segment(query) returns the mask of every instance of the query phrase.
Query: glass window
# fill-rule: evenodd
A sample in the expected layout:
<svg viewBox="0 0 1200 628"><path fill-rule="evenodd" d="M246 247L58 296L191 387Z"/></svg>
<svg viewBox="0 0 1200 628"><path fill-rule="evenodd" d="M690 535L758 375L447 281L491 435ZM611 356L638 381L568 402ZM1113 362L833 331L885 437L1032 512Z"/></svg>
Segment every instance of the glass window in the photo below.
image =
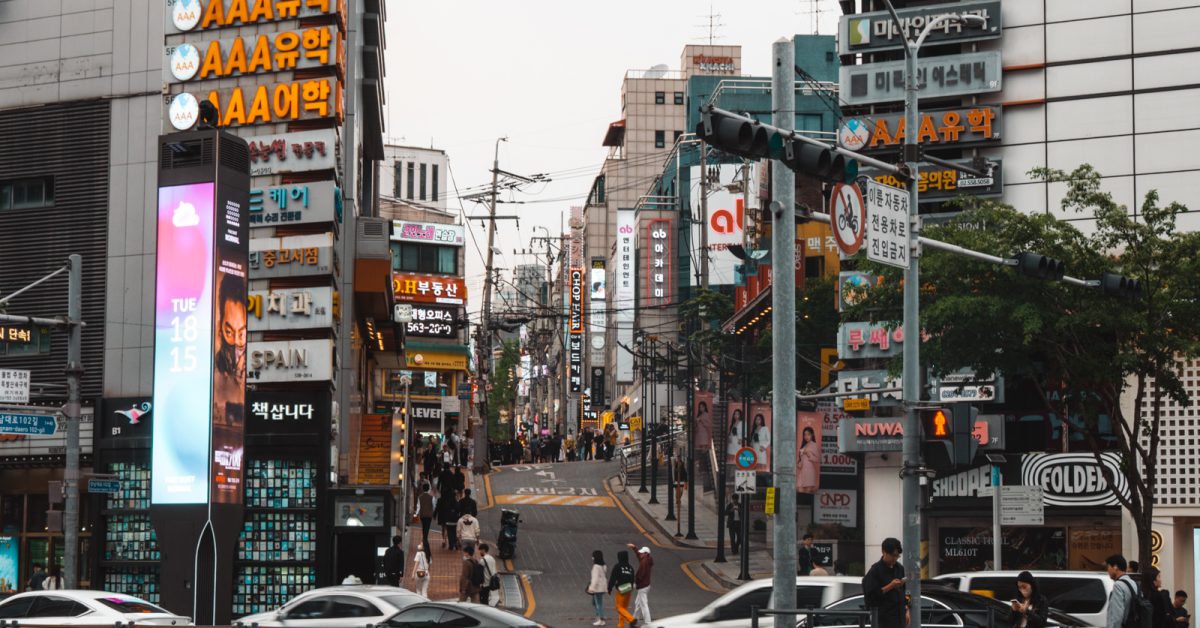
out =
<svg viewBox="0 0 1200 628"><path fill-rule="evenodd" d="M426 195L427 185L427 164L422 163L419 167L420 176L419 189L419 200L426 201L427 193Z"/></svg>
<svg viewBox="0 0 1200 628"><path fill-rule="evenodd" d="M403 166L403 162L398 160L394 164L394 172L393 195L394 198L401 198Z"/></svg>
<svg viewBox="0 0 1200 628"><path fill-rule="evenodd" d="M453 247L437 247L437 268L436 272L448 274L457 274L457 249Z"/></svg>
<svg viewBox="0 0 1200 628"><path fill-rule="evenodd" d="M32 618L58 618L75 617L90 612L90 609L82 604L68 598L48 595L37 597L32 609L28 612L27 617Z"/></svg>
<svg viewBox="0 0 1200 628"><path fill-rule="evenodd" d="M436 203L439 199L439 165L433 164L431 167L431 191L432 191L430 200Z"/></svg>
<svg viewBox="0 0 1200 628"><path fill-rule="evenodd" d="M53 206L54 202L54 182L52 177L43 177L39 178L0 181L0 209L26 209Z"/></svg>
<svg viewBox="0 0 1200 628"><path fill-rule="evenodd" d="M0 533L7 534L15 534L21 532L24 501L24 495L4 495L0 497Z"/></svg>
<svg viewBox="0 0 1200 628"><path fill-rule="evenodd" d="M675 105L684 105L684 96L683 92L677 91L673 93L673 101Z"/></svg>
<svg viewBox="0 0 1200 628"><path fill-rule="evenodd" d="M407 177L406 182L406 194L405 198L411 200L414 198L415 166L414 162L408 162L406 170Z"/></svg>
<svg viewBox="0 0 1200 628"><path fill-rule="evenodd" d="M665 148L665 131L661 130L655 130L655 148Z"/></svg>
<svg viewBox="0 0 1200 628"><path fill-rule="evenodd" d="M456 612L447 610L443 614L439 622L439 626L454 628L472 628L480 625L479 621L475 619Z"/></svg>
<svg viewBox="0 0 1200 628"><path fill-rule="evenodd" d="M683 133L684 132L676 130L678 131L674 131L673 138L674 143L678 143L678 142L683 134Z"/></svg>
<svg viewBox="0 0 1200 628"><path fill-rule="evenodd" d="M829 626L858 625L859 622L853 617L843 615L835 616L814 614L814 618L812 623L816 626ZM857 596L855 597L847 598L832 604L828 607L828 610L844 611L866 611L865 600L863 596Z"/></svg>
<svg viewBox="0 0 1200 628"><path fill-rule="evenodd" d="M8 601L0 605L0 619L7 619L22 618L26 616L36 597L26 597Z"/></svg>
<svg viewBox="0 0 1200 628"><path fill-rule="evenodd" d="M1103 610L1107 601L1107 595L1106 590L1100 578L1047 577L1038 575L1039 587L1042 594L1046 596L1051 607L1070 614L1098 613Z"/></svg>
<svg viewBox="0 0 1200 628"><path fill-rule="evenodd" d="M763 609L771 607L771 598L773 589L769 587L761 587L747 592L723 606L718 608L716 612L718 621L726 621L751 618L751 607L757 607Z"/></svg>
<svg viewBox="0 0 1200 628"><path fill-rule="evenodd" d="M370 617L378 616L383 614L380 610L368 601L356 597L348 596L335 596L332 601L329 613L326 617L335 618L347 618Z"/></svg>
<svg viewBox="0 0 1200 628"><path fill-rule="evenodd" d="M393 606L398 609L403 609L415 604L427 601L419 595L387 595L382 597L382 599Z"/></svg>
<svg viewBox="0 0 1200 628"><path fill-rule="evenodd" d="M458 251L457 247L401 242L391 243L393 270L422 273L458 275Z"/></svg>
<svg viewBox="0 0 1200 628"><path fill-rule="evenodd" d="M665 104L665 92L659 91L655 91L655 104Z"/></svg>
<svg viewBox="0 0 1200 628"><path fill-rule="evenodd" d="M286 616L287 619L312 619L321 618L326 616L326 609L329 601L329 597L316 597L301 602L287 611Z"/></svg>
<svg viewBox="0 0 1200 628"><path fill-rule="evenodd" d="M426 607L422 606L408 609L399 613L388 621L388 625L399 627L425 627L436 626L443 613L442 609L435 607Z"/></svg>
<svg viewBox="0 0 1200 628"><path fill-rule="evenodd" d="M824 585L799 585L796 590L797 608L803 609L808 608L819 608L823 606L823 595L826 588Z"/></svg>
<svg viewBox="0 0 1200 628"><path fill-rule="evenodd" d="M133 598L125 598L113 597L111 598L97 598L96 602L103 605L123 613L136 614L159 613L169 614L169 612L163 609L144 601Z"/></svg>

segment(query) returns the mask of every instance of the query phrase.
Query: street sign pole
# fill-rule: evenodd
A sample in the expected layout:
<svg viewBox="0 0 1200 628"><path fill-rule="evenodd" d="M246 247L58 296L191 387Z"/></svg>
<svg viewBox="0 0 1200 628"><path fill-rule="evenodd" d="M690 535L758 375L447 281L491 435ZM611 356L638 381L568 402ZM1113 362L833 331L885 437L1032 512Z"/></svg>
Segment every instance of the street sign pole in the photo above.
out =
<svg viewBox="0 0 1200 628"><path fill-rule="evenodd" d="M991 481L993 489L992 508L993 544L993 570L997 571L1001 570L1002 531L1001 526L1002 494L1002 476L999 464L993 464L991 468Z"/></svg>

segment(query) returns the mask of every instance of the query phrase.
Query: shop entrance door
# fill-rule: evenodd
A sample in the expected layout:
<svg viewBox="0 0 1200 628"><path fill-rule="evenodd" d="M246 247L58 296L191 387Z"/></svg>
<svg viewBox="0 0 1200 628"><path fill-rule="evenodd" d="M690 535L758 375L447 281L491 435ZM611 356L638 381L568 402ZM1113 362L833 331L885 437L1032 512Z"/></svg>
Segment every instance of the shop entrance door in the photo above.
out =
<svg viewBox="0 0 1200 628"><path fill-rule="evenodd" d="M356 576L365 584L374 584L377 560L378 535L371 533L337 532L336 537L335 557L336 569L336 583L340 584L350 575Z"/></svg>

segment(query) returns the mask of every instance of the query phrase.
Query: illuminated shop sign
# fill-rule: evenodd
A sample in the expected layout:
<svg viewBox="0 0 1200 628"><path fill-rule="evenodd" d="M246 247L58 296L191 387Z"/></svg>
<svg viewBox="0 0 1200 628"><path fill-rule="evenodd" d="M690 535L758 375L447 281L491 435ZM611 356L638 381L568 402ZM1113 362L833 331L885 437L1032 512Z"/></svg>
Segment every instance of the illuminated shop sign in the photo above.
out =
<svg viewBox="0 0 1200 628"><path fill-rule="evenodd" d="M670 242L671 224L670 219L657 219L649 222L647 229L647 271L646 275L647 293L647 298L656 303L669 301L671 294L671 246Z"/></svg>
<svg viewBox="0 0 1200 628"><path fill-rule="evenodd" d="M998 143L1001 139L1001 107L994 105L978 105L935 111L922 111L918 128L918 143L932 147L965 147ZM904 143L906 135L904 113L898 112L857 116L846 120L839 134L839 143L843 148L868 153L896 150Z"/></svg>
<svg viewBox="0 0 1200 628"><path fill-rule="evenodd" d="M267 331L290 330L333 327L336 295L331 287L318 287L274 290L270 291L250 291L248 299L248 316L250 331Z"/></svg>
<svg viewBox="0 0 1200 628"><path fill-rule="evenodd" d="M466 287L463 278L448 276L421 275L406 273L398 273L393 276L393 291L395 299L405 302L430 303L456 305L464 305L466 296Z"/></svg>
<svg viewBox="0 0 1200 628"><path fill-rule="evenodd" d="M334 271L333 233L265 238L255 238L250 241L249 267L251 279L328 275Z"/></svg>
<svg viewBox="0 0 1200 628"><path fill-rule="evenodd" d="M345 15L345 0L165 0L166 12L166 35L244 26L325 15Z"/></svg>
<svg viewBox="0 0 1200 628"><path fill-rule="evenodd" d="M391 240L453 246L463 246L465 241L465 229L462 225L427 223L399 220L394 220Z"/></svg>
<svg viewBox="0 0 1200 628"><path fill-rule="evenodd" d="M337 78L328 77L267 84L241 86L172 95L169 103L170 121L176 130L189 130L197 121L175 111L183 106L176 107L174 102L187 95L181 102L188 103L194 100L209 100L218 110L217 126L228 127L281 123L295 121L333 118L340 122L343 116L342 84Z"/></svg>
<svg viewBox="0 0 1200 628"><path fill-rule="evenodd" d="M345 61L342 39L336 26L329 25L306 29L199 42L190 42L166 46L164 50L167 61L164 67L164 79L171 83L220 79L249 75L308 69L339 65Z"/></svg>

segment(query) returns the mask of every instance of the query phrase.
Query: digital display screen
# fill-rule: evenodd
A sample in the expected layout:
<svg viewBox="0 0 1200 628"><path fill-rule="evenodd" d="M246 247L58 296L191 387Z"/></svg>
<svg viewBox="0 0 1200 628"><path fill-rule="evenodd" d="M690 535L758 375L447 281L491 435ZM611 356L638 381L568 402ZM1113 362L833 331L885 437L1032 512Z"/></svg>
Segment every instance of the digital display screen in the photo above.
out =
<svg viewBox="0 0 1200 628"><path fill-rule="evenodd" d="M208 502L213 365L214 265L214 183L207 182L160 188L158 201L153 404L156 416L152 435L152 504L195 504Z"/></svg>
<svg viewBox="0 0 1200 628"><path fill-rule="evenodd" d="M243 459L246 406L245 402L247 366L247 311L248 227L244 198L240 200L226 186L217 189L217 209L214 221L216 226L214 248L215 289L214 318L212 421L212 503L236 504L242 502Z"/></svg>

